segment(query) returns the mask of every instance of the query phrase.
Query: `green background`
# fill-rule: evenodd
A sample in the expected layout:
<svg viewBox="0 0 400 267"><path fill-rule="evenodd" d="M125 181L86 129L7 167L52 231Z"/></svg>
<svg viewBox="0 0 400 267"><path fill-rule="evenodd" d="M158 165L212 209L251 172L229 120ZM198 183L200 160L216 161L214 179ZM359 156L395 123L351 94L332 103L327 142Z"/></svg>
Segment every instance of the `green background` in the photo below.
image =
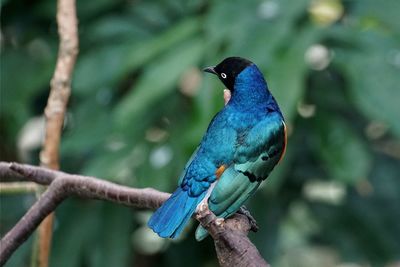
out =
<svg viewBox="0 0 400 267"><path fill-rule="evenodd" d="M167 0L162 1L118 0L79 1L77 5L79 24L80 50L73 78L72 89L61 145L61 167L64 171L96 176L133 187L151 187L170 192L176 187L177 177L202 136L211 118L223 105L223 86L215 77L201 73L201 68L217 63L227 56L238 55L253 60L265 74L271 90L283 110L289 130L289 143L285 158L247 205L260 225L259 233L251 233L250 237L265 258L274 266L394 266L400 259L400 1L290 0L243 1ZM57 26L55 20L56 5L54 0L2 0L1 5L1 85L0 152L1 160L38 164L44 110L58 49ZM92 266L216 266L217 262L211 238L199 243L194 240L194 221L180 240L172 241L159 239L146 226L150 212L93 200L73 198L65 201L57 210L50 265L59 267ZM34 194L1 195L0 233L4 234L23 214L35 200ZM13 256L6 266L31 266L32 237Z"/></svg>

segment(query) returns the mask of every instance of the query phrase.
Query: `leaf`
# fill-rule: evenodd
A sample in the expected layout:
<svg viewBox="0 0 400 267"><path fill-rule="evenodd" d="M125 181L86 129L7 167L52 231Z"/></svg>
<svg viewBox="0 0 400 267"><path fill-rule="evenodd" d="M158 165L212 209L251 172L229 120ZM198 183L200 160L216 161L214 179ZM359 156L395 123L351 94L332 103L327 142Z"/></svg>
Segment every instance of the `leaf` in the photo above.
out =
<svg viewBox="0 0 400 267"><path fill-rule="evenodd" d="M368 118L384 122L399 138L400 136L400 121L399 117L400 111L400 107L397 102L400 98L399 82L400 83L399 75L400 65L395 62L396 54L399 58L400 52L397 44L385 36L371 32L364 32L357 35L360 48L356 51L352 50L338 50L338 56L337 60L343 67L346 72L349 83L350 96L353 102Z"/></svg>
<svg viewBox="0 0 400 267"><path fill-rule="evenodd" d="M169 23L168 13L163 4L156 2L147 1L140 4L141 5L136 5L132 6L132 11L130 15L137 18L142 21L142 25L143 23L151 26L147 28L166 27Z"/></svg>
<svg viewBox="0 0 400 267"><path fill-rule="evenodd" d="M362 1L356 1L352 3L353 7L353 16L360 17L361 25L366 28L370 27L374 28L377 26L381 28L388 28L398 35L400 31L400 22L398 12L400 9L400 2L397 0L385 0L384 5L382 5L379 1L373 0L364 0Z"/></svg>
<svg viewBox="0 0 400 267"><path fill-rule="evenodd" d="M132 223L129 219L131 211L125 207L119 206L111 203L85 201L79 200L72 200L67 202L57 211L57 227L54 234L54 244L52 248L51 262L50 266L81 266L90 262L89 266L125 266L131 257L130 236L132 229Z"/></svg>
<svg viewBox="0 0 400 267"><path fill-rule="evenodd" d="M31 104L36 104L37 96L47 92L53 69L53 58L45 56L51 51L46 51L41 55L39 51L32 49L35 54L35 58L30 52L23 49L13 50L10 49L2 56L1 61L0 75L1 79L0 92L0 112L10 123L6 130L15 138L16 134L31 114L33 109L36 113L37 105L32 108ZM43 46L50 50L46 45L45 41L41 40L39 46Z"/></svg>
<svg viewBox="0 0 400 267"><path fill-rule="evenodd" d="M131 246L131 234L133 229L132 214L133 214L131 210L125 207L117 205L113 203L102 203L100 218L103 218L98 222L99 226L99 233L103 233L95 236L93 243L86 247L86 254L90 256L88 266L104 267L115 266L127 266L132 261L133 255ZM110 229L114 229L111 232Z"/></svg>
<svg viewBox="0 0 400 267"><path fill-rule="evenodd" d="M70 115L67 119L67 128L63 137L61 155L67 156L77 154L82 157L86 154L93 152L93 150L105 143L107 135L111 132L110 128L106 126L107 122L110 121L111 116L110 111L110 107L102 105L97 100L97 94L96 96L89 98L85 101L81 101L80 105L71 111L70 110Z"/></svg>
<svg viewBox="0 0 400 267"><path fill-rule="evenodd" d="M78 15L77 15L81 20L97 16L106 11L116 7L119 4L123 3L123 0L110 1L106 0L97 0L96 2L88 1L78 1L77 4L77 8L76 8Z"/></svg>
<svg viewBox="0 0 400 267"><path fill-rule="evenodd" d="M54 233L52 251L50 259L50 266L68 267L73 266L81 266L82 259L85 257L85 248L87 248L94 244L93 240L100 232L98 221L101 216L99 203L91 202L93 203L86 202L86 203L81 200L73 200L65 203L62 208L58 210L57 214L58 224L57 228Z"/></svg>
<svg viewBox="0 0 400 267"><path fill-rule="evenodd" d="M133 162L135 163L140 162L139 157L134 158L131 156L132 152L126 149L127 148L114 151L106 149L102 148L98 149L97 155L91 159L87 159L87 161L81 172L85 175L101 177L108 180L119 183L132 186L136 186L136 181L133 174L132 168Z"/></svg>
<svg viewBox="0 0 400 267"><path fill-rule="evenodd" d="M162 100L165 96L175 90L177 81L185 70L190 67L198 64L204 51L201 39L194 39L185 42L181 45L176 47L165 56L158 59L146 69L143 75L137 83L118 105L114 112L114 120L119 130L126 129L131 123L139 123L142 116L146 116L145 111L151 106Z"/></svg>
<svg viewBox="0 0 400 267"><path fill-rule="evenodd" d="M89 43L90 44L98 46L102 42L109 42L114 45L116 41L126 41L130 43L131 47L137 44L146 40L153 35L151 33L147 28L144 28L138 23L132 17L119 15L119 16L111 15L113 16L102 17L95 21L91 24L85 29L85 35L81 37L81 41L85 44Z"/></svg>
<svg viewBox="0 0 400 267"><path fill-rule="evenodd" d="M317 42L321 38L321 34L320 30L312 27L310 27L301 32L293 42L288 50L278 55L276 55L271 65L268 69L269 85L271 91L277 100L286 119L290 121L293 120L296 114L296 108L298 103L303 97L305 89L305 81L308 68L304 60L304 55L308 47Z"/></svg>
<svg viewBox="0 0 400 267"><path fill-rule="evenodd" d="M134 44L134 41L127 41L123 43L110 45L97 49L90 50L91 52L81 56L78 61L74 78L73 86L78 94L85 96L89 95L100 88L107 88L111 87L125 75L138 69L158 55L168 49L175 46L192 35L198 30L200 25L198 20L194 19L187 19L176 25L161 35L147 41Z"/></svg>
<svg viewBox="0 0 400 267"><path fill-rule="evenodd" d="M371 169L371 157L365 145L359 136L341 119L319 112L318 116L315 118L314 123L315 134L314 139L316 152L324 164L329 174L330 178L339 180L346 183L353 184L362 179L366 179Z"/></svg>

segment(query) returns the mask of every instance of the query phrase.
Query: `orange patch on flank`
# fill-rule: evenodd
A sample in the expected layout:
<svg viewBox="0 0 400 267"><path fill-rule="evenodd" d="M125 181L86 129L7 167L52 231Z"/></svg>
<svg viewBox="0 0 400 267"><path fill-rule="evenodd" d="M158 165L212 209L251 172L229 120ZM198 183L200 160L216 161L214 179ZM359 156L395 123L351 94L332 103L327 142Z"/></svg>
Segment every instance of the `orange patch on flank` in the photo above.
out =
<svg viewBox="0 0 400 267"><path fill-rule="evenodd" d="M286 124L283 122L282 121L284 128L284 140L283 151L278 162L279 163L283 158L285 154L287 145L287 131Z"/></svg>
<svg viewBox="0 0 400 267"><path fill-rule="evenodd" d="M218 180L220 177L226 169L226 165L221 165L216 171L215 173Z"/></svg>

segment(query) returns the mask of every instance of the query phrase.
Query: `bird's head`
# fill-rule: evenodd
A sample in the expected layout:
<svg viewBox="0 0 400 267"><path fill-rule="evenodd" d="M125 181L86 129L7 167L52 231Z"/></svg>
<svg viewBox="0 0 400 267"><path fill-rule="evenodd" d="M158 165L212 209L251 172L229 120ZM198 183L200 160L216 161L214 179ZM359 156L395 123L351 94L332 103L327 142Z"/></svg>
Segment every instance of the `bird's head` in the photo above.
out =
<svg viewBox="0 0 400 267"><path fill-rule="evenodd" d="M239 57L228 57L218 64L218 65L205 68L204 71L217 75L226 87L231 91L233 91L234 86L236 78L241 72L249 66L253 64L252 62L246 59Z"/></svg>

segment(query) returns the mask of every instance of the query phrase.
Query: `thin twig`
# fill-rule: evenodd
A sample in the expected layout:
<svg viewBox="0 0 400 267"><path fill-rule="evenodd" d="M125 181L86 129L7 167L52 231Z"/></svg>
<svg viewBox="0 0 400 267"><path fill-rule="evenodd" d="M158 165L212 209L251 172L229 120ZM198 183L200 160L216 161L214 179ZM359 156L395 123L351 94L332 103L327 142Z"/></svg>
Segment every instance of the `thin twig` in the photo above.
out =
<svg viewBox="0 0 400 267"><path fill-rule="evenodd" d="M54 73L51 82L51 89L46 108L45 107L46 124L44 145L40 155L41 165L48 168L58 170L59 168L59 147L62 129L67 105L71 90L70 86L72 74L78 52L78 36L76 12L74 0L58 0L57 17L58 29L60 40L59 49L57 61Z"/></svg>
<svg viewBox="0 0 400 267"><path fill-rule="evenodd" d="M133 207L154 209L158 207L171 195L151 188L141 189L136 189L119 185L93 177L69 174L59 171L50 170L40 167L22 164L12 163L13 164L0 163L0 174L8 172L1 169L7 168L25 177L31 181L49 186L46 191L24 216L3 238L0 242L0 265L4 264L18 247L29 237L42 220L58 206L63 200L72 195L76 195L86 198L105 200ZM233 266L237 267L246 266L269 266L262 258L257 250L247 237L247 233L251 228L251 222L246 216L238 214L224 221L218 218L206 208L202 207L196 217L205 228L209 231L211 236L214 240L218 259L221 266Z"/></svg>
<svg viewBox="0 0 400 267"><path fill-rule="evenodd" d="M58 170L59 168L59 147L66 109L71 90L70 88L73 70L78 52L78 25L76 13L75 0L58 0L57 13L57 18L58 30L60 41L57 61L53 77L51 81L51 89L46 108L45 107L46 124L44 145L40 155L41 166ZM52 234L52 228L54 215L50 214L42 223L39 229L39 255L38 259L39 263L39 267L47 267L49 258Z"/></svg>
<svg viewBox="0 0 400 267"><path fill-rule="evenodd" d="M0 194L21 194L32 193L36 192L38 185L32 182L7 182L3 183L0 183Z"/></svg>

